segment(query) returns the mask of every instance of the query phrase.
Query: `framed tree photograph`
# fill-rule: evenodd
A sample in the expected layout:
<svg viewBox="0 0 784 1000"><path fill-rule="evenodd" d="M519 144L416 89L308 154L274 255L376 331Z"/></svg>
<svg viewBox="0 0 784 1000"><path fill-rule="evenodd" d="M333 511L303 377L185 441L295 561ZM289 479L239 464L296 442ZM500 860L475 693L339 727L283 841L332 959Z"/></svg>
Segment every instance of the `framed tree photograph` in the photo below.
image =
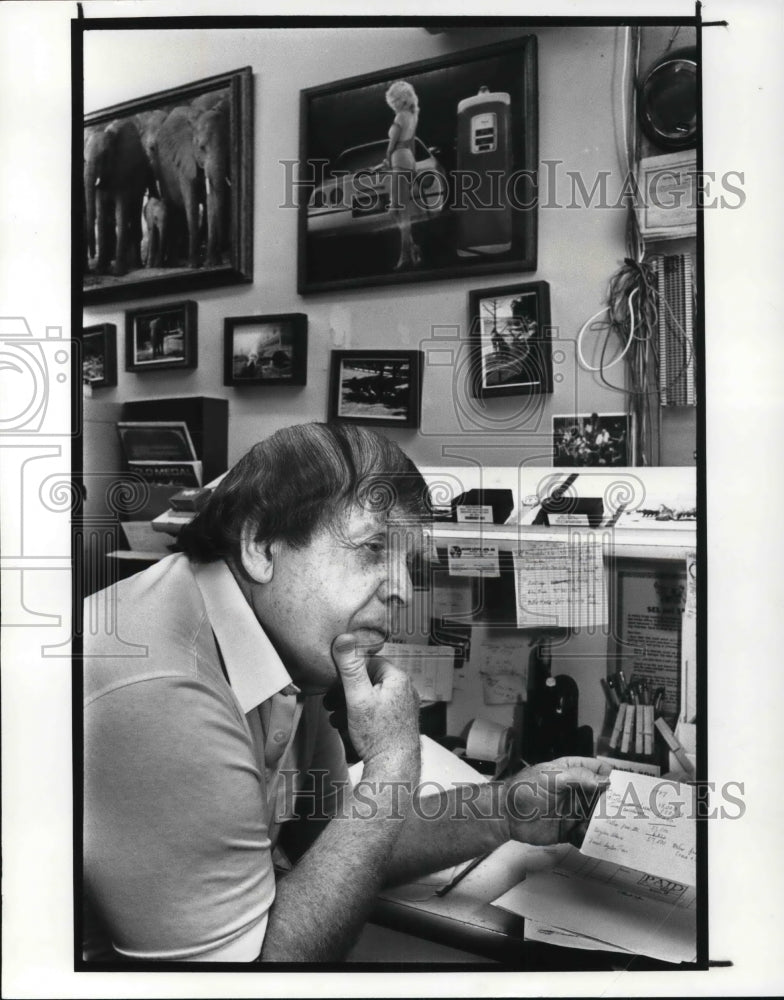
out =
<svg viewBox="0 0 784 1000"><path fill-rule="evenodd" d="M116 350L117 330L114 324L104 323L82 328L81 335L82 381L93 388L113 387L117 385L117 363Z"/></svg>
<svg viewBox="0 0 784 1000"><path fill-rule="evenodd" d="M537 263L537 221L538 113L536 37L526 36L513 41L422 62L412 63L301 91L300 116L298 287L299 293L501 272L535 270Z"/></svg>
<svg viewBox="0 0 784 1000"><path fill-rule="evenodd" d="M553 388L549 285L546 281L481 289L469 292L469 331L472 357L471 392L477 398L544 393L551 393Z"/></svg>
<svg viewBox="0 0 784 1000"><path fill-rule="evenodd" d="M252 281L253 155L252 72L246 67L92 112L84 117L83 189L75 203L83 206L82 244L83 300L90 304Z"/></svg>
<svg viewBox="0 0 784 1000"><path fill-rule="evenodd" d="M224 319L224 386L265 386L270 385L305 386L307 377L307 314L289 313L258 316L233 317Z"/></svg>
<svg viewBox="0 0 784 1000"><path fill-rule="evenodd" d="M421 411L422 352L414 350L339 350L331 352L329 420L336 419L371 425L419 428Z"/></svg>
<svg viewBox="0 0 784 1000"><path fill-rule="evenodd" d="M197 302L190 300L125 311L125 371L140 372L169 369L192 369L197 367Z"/></svg>

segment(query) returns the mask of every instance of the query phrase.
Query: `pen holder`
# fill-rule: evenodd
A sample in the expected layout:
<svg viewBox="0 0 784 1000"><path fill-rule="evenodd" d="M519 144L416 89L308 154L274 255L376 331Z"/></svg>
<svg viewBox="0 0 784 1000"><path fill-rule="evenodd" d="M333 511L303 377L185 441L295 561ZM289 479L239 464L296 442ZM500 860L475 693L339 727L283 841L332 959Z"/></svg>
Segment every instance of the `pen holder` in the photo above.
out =
<svg viewBox="0 0 784 1000"><path fill-rule="evenodd" d="M610 710L606 713L602 731L597 744L597 754L623 761L634 762L661 768L666 766L666 754L662 755L660 743L655 737L654 714L654 706L623 702L617 709Z"/></svg>

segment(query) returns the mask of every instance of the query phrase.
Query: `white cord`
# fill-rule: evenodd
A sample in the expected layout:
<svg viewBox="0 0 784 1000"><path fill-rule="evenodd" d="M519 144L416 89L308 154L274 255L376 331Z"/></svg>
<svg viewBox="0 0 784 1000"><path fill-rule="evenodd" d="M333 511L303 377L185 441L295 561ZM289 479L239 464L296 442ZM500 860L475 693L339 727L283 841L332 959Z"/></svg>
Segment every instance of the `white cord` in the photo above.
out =
<svg viewBox="0 0 784 1000"><path fill-rule="evenodd" d="M577 350L579 362L584 369L593 372L604 372L609 370L623 359L629 350L633 341L636 327L632 300L638 289L634 288L629 295L629 309L631 325L628 339L623 349L618 356L608 363L597 366L589 365L585 358L582 347L583 338L589 326L596 318L609 311L609 306L605 306L588 319L583 325L577 337Z"/></svg>

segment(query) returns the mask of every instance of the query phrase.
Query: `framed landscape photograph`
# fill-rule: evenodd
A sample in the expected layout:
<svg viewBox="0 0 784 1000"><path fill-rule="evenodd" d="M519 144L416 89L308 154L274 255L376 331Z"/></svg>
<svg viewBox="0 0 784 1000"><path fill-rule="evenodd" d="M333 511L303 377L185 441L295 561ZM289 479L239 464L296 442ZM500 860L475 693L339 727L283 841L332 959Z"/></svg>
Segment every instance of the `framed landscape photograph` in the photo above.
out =
<svg viewBox="0 0 784 1000"><path fill-rule="evenodd" d="M117 385L117 369L116 346L117 332L115 324L105 323L83 328L81 332L82 376L83 383L94 388L113 387Z"/></svg>
<svg viewBox="0 0 784 1000"><path fill-rule="evenodd" d="M509 42L417 63L412 63L302 91L300 117L298 292L303 293L341 288L438 279L485 273L534 270L537 265L537 221L538 113L536 37L525 36ZM388 134L394 124L397 140L392 146Z"/></svg>
<svg viewBox="0 0 784 1000"><path fill-rule="evenodd" d="M419 428L421 407L422 352L413 350L341 350L331 352L329 419L339 419L363 424L412 428Z"/></svg>
<svg viewBox="0 0 784 1000"><path fill-rule="evenodd" d="M126 371L141 372L165 369L194 369L197 365L197 302L190 300L126 311L125 316L126 327L125 342Z"/></svg>
<svg viewBox="0 0 784 1000"><path fill-rule="evenodd" d="M594 466L627 466L631 464L630 441L630 416L625 413L600 414L594 413L572 416L553 416L553 465L559 467Z"/></svg>
<svg viewBox="0 0 784 1000"><path fill-rule="evenodd" d="M84 117L83 188L73 204L83 204L82 237L83 300L91 304L252 281L253 160L252 73L248 67L145 96L88 114Z"/></svg>
<svg viewBox="0 0 784 1000"><path fill-rule="evenodd" d="M553 387L549 284L542 281L477 290L469 292L469 328L472 356L471 393L477 398L544 393L552 393Z"/></svg>
<svg viewBox="0 0 784 1000"><path fill-rule="evenodd" d="M224 322L224 386L251 386L274 385L305 386L307 376L307 315L300 313L280 314L226 318Z"/></svg>

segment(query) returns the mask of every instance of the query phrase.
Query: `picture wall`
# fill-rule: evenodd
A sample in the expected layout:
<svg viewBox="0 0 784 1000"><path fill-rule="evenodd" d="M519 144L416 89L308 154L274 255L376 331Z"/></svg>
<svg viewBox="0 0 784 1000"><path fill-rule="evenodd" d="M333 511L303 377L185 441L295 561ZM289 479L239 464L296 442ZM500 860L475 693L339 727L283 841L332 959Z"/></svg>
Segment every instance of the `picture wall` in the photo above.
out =
<svg viewBox="0 0 784 1000"><path fill-rule="evenodd" d="M580 367L574 346L578 330L603 302L607 279L624 253L624 219L619 211L552 211L561 194L552 166L560 154L566 171L616 169L611 80L618 28L577 26L548 31L486 29L437 38L417 27L343 31L344 54L337 54L335 29L266 29L232 36L231 58L199 31L167 48L165 32L85 32L85 178L100 135L106 144L135 131L144 156L132 181L132 207L105 170L90 212L85 204L83 378L95 401L186 395L218 396L230 400L230 461L276 427L307 420L351 419L382 427L422 465L441 465L448 447L481 451L482 440L493 440L495 464L553 464L555 417L574 420L625 411L624 394ZM167 172L166 151L176 136L193 167L192 184ZM166 52L154 79L133 69L135 52ZM198 143L199 132L224 137L214 157L225 165L219 174ZM130 68L126 80L109 82L98 66L121 56ZM564 85L564 66L582 70L580 92ZM395 99L393 86L403 82L411 92ZM404 147L390 149L392 131Z"/></svg>

